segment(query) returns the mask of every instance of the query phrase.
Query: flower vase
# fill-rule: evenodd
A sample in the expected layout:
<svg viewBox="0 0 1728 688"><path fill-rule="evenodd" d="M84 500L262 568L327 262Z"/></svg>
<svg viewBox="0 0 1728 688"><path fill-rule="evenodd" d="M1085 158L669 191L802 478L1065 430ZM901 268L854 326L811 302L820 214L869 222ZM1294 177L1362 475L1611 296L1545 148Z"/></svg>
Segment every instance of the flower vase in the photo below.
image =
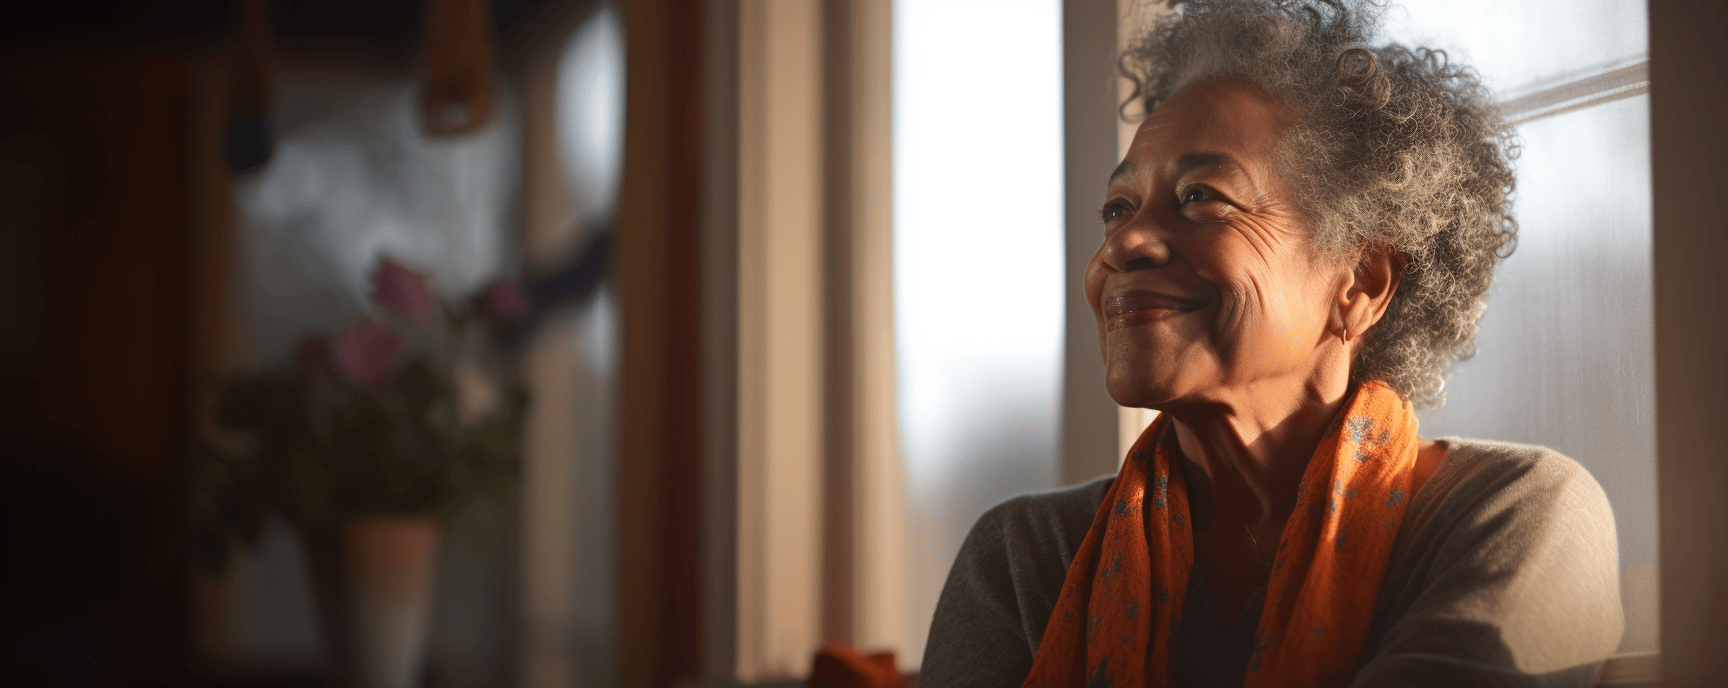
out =
<svg viewBox="0 0 1728 688"><path fill-rule="evenodd" d="M333 677L342 688L416 688L421 685L432 619L432 598L440 548L440 532L433 518L416 516L374 516L358 518L337 526L311 529L303 533L313 589Z"/></svg>

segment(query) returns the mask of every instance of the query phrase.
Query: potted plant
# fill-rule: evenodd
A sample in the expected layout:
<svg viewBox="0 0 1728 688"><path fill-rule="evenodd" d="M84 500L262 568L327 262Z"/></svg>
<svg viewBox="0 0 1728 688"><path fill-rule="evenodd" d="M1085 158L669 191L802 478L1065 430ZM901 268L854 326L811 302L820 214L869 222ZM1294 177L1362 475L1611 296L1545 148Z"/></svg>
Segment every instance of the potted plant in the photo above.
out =
<svg viewBox="0 0 1728 688"><path fill-rule="evenodd" d="M527 299L509 281L492 282L470 298L443 302L431 292L424 276L386 257L372 275L376 313L358 318L333 338L310 334L299 342L287 369L234 374L216 382L210 439L200 445L189 467L189 519L196 556L208 564L221 566L235 545L256 543L266 512L276 511L295 527L306 549L313 588L333 670L342 685L390 688L418 685L430 625L432 588L441 539L441 522L476 500L505 493L519 472L520 438L527 397L502 346L529 311Z"/></svg>

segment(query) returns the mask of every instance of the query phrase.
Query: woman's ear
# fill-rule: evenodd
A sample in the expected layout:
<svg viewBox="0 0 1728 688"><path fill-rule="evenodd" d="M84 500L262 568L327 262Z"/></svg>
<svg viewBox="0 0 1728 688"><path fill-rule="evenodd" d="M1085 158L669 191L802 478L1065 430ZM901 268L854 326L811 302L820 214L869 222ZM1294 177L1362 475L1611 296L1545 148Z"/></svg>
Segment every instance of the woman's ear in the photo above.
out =
<svg viewBox="0 0 1728 688"><path fill-rule="evenodd" d="M1370 247L1363 251L1347 284L1340 294L1339 314L1346 341L1359 339L1381 319L1400 283L1408 259L1406 255L1389 247Z"/></svg>

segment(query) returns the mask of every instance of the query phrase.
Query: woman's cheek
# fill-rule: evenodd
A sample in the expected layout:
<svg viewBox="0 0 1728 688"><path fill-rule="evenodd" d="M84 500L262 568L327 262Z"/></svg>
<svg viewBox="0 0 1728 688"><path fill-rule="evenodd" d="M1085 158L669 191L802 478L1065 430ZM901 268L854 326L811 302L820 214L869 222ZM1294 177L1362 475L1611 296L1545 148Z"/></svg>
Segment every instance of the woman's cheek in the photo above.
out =
<svg viewBox="0 0 1728 688"><path fill-rule="evenodd" d="M1103 317L1101 303L1101 296L1106 275L1102 265L1102 256L1096 252L1088 264L1083 279L1083 287L1088 303L1102 326Z"/></svg>
<svg viewBox="0 0 1728 688"><path fill-rule="evenodd" d="M1263 324L1264 316L1258 287L1251 282L1237 282L1220 291L1219 310L1212 331L1214 345L1224 357L1231 358L1242 350L1247 342L1251 341L1253 333Z"/></svg>

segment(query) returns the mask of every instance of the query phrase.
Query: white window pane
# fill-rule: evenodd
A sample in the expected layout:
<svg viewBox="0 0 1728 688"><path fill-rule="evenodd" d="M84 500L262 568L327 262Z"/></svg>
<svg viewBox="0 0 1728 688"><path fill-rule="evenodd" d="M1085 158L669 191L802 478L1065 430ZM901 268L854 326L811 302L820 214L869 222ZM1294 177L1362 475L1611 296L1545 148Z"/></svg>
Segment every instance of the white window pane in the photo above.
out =
<svg viewBox="0 0 1728 688"><path fill-rule="evenodd" d="M467 137L434 140L421 132L416 97L420 84L412 75L386 75L347 71L285 69L277 78L278 138L274 159L262 171L235 184L237 223L246 259L252 355L258 362L282 361L300 335L311 330L335 334L370 306L370 274L380 256L390 256L426 273L436 290L448 294L466 293L499 274L505 263L507 222L515 202L520 155L519 133L508 94L500 94L500 111L488 127Z"/></svg>
<svg viewBox="0 0 1728 688"><path fill-rule="evenodd" d="M985 509L1012 494L1055 486L1063 326L1064 283L1061 12L1057 0L905 0L894 3L893 154L895 313L898 398L911 523L912 575L908 660L920 657L929 619L951 563L968 528Z"/></svg>
<svg viewBox="0 0 1728 688"><path fill-rule="evenodd" d="M1595 0L1590 2L1479 0L1405 0L1387 10L1384 32L1391 39L1410 44L1446 49L1480 71L1501 100L1609 67L1645 59L1648 49L1646 6L1642 0Z"/></svg>
<svg viewBox="0 0 1728 688"><path fill-rule="evenodd" d="M1639 96L1527 123L1521 129L1525 147L1519 163L1517 209L1521 224L1517 251L1499 268L1478 339L1480 354L1456 367L1445 409L1422 414L1423 434L1431 438L1449 434L1546 445L1570 456L1591 470L1615 508L1623 569L1656 562L1656 522L1650 181L1648 96Z"/></svg>

